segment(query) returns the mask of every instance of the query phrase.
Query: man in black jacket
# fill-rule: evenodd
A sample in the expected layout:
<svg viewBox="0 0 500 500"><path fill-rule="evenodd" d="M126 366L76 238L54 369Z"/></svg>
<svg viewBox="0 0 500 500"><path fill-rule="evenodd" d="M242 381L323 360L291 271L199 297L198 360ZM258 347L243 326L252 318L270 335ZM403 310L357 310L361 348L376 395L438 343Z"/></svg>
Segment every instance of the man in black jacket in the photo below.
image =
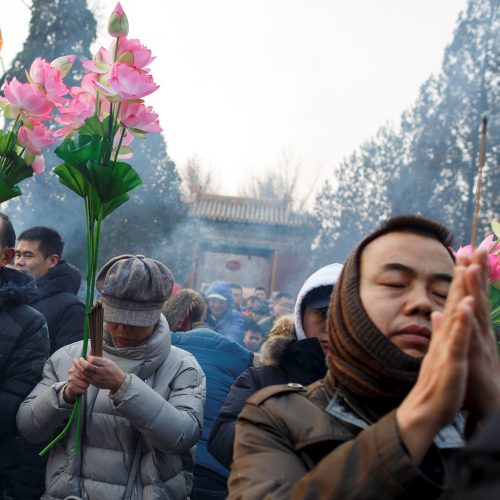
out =
<svg viewBox="0 0 500 500"><path fill-rule="evenodd" d="M49 344L46 322L42 315L27 305L38 294L35 282L28 276L6 267L14 256L15 233L8 217L0 212L0 498L29 500L39 498L43 488L43 461L39 461L35 450L19 436L16 427L16 415L19 405L41 378L44 363L48 356Z"/></svg>
<svg viewBox="0 0 500 500"><path fill-rule="evenodd" d="M81 278L79 271L68 263L61 259L64 244L58 232L51 228L39 226L27 230L20 234L16 250L15 265L16 269L34 278L40 291L39 295L30 305L43 314L47 318L50 340L50 354L64 346L83 339L84 304L75 296L80 286Z"/></svg>

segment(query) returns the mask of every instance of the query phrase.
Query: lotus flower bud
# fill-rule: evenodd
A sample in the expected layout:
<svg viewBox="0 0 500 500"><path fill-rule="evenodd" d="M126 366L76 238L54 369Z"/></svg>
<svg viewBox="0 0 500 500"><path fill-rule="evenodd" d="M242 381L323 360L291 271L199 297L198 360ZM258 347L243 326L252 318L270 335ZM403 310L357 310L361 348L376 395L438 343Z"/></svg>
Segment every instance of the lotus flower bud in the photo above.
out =
<svg viewBox="0 0 500 500"><path fill-rule="evenodd" d="M67 75L71 69L76 57L75 55L65 55L67 56L62 56L52 61L50 65L58 71L61 75L63 77Z"/></svg>
<svg viewBox="0 0 500 500"><path fill-rule="evenodd" d="M124 37L128 35L129 28L128 21L127 17L120 3L118 2L115 7L109 19L108 24L108 33L115 38Z"/></svg>

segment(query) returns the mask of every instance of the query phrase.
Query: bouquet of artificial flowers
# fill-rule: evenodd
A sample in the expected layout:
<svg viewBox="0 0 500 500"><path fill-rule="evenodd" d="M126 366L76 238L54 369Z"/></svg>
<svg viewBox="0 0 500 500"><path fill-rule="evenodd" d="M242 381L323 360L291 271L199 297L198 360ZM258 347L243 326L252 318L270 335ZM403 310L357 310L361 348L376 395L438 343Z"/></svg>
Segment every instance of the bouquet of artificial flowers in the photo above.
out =
<svg viewBox="0 0 500 500"><path fill-rule="evenodd" d="M53 112L58 106L63 106L67 100L64 96L68 93L68 89L63 82L63 78L69 71L76 56L63 56L49 63L41 57L36 58L27 73L28 82L22 83L14 77L10 82L6 80L4 86L5 97L0 97L0 107L3 111L4 117L13 121L6 132L0 132L0 203L22 194L18 185L20 181L32 176L35 171L38 175L44 171L45 165L42 148L52 145L57 138L46 124L54 119Z"/></svg>

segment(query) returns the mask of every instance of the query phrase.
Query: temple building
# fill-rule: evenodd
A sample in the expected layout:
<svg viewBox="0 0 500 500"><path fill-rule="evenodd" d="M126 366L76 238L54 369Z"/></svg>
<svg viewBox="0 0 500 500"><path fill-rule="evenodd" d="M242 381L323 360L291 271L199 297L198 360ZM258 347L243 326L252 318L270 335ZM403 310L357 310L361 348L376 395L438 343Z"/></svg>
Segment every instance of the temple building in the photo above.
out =
<svg viewBox="0 0 500 500"><path fill-rule="evenodd" d="M280 201L266 200L197 193L192 200L190 206L190 215L200 222L200 244L191 279L191 286L198 290L216 280L221 280L239 284L249 290L261 285L272 291L286 291L296 294L307 275L307 260L310 253L304 242L309 240L305 237L308 231L306 218L292 212Z"/></svg>

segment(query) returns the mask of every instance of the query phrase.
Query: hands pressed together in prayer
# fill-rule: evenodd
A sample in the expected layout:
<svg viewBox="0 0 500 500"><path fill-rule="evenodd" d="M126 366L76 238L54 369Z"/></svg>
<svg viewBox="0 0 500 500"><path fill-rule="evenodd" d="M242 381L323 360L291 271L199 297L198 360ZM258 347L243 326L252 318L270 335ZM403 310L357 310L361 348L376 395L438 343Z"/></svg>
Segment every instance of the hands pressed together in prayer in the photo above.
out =
<svg viewBox="0 0 500 500"><path fill-rule="evenodd" d="M432 316L432 337L427 354L423 360L417 382L397 411L397 420L401 438L416 462L420 463L438 431L452 420L461 409L467 410L471 416L478 421L500 408L500 365L495 338L490 321L488 297L488 278L487 255L484 250L476 250L471 258L463 256L458 257L445 309L442 313L434 312Z"/></svg>
<svg viewBox="0 0 500 500"><path fill-rule="evenodd" d="M89 384L102 389L108 389L112 392L116 392L123 383L126 377L126 373L121 370L116 363L108 359L100 357L89 355L87 359L82 358L74 359L72 367L68 370L68 379L67 384L64 389L63 398L69 403L74 403L77 397L86 393Z"/></svg>

